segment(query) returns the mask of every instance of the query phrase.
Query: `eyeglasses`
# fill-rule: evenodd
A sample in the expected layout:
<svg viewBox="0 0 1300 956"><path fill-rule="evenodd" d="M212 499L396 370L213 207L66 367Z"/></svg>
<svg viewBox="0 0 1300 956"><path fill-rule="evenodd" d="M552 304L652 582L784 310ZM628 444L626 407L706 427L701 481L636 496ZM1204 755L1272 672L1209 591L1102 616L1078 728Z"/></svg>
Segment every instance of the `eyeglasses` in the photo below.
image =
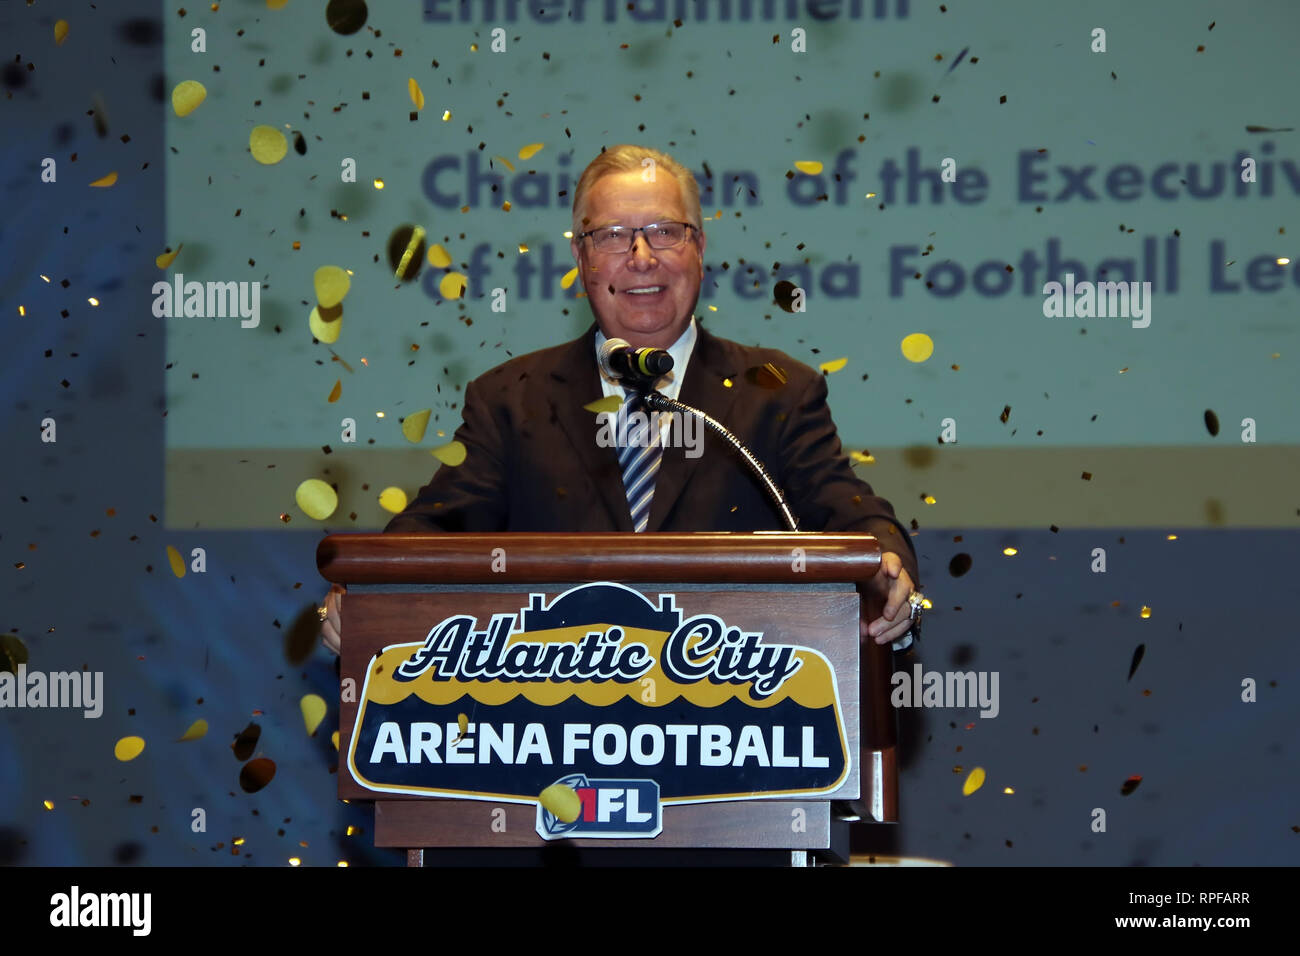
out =
<svg viewBox="0 0 1300 956"><path fill-rule="evenodd" d="M670 221L634 228L618 225L605 227L578 234L578 240L591 236L594 249L600 253L619 254L630 252L634 245L636 233L641 232L652 249L663 250L674 248L684 243L696 227L689 223Z"/></svg>

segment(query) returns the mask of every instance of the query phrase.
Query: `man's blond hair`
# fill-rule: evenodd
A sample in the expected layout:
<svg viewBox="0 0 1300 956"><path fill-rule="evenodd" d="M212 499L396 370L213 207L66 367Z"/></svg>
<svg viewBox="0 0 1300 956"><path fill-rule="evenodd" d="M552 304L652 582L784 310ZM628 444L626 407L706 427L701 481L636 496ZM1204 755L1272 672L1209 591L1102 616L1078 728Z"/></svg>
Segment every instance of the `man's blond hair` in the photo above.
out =
<svg viewBox="0 0 1300 956"><path fill-rule="evenodd" d="M608 174L653 169L655 176L665 171L677 180L686 212L690 222L698 228L703 227L698 184L693 173L668 154L653 148L630 144L620 144L604 150L586 166L574 190L573 211L574 235L586 231L583 218L586 195L597 180ZM653 168L642 162L647 158L653 161Z"/></svg>

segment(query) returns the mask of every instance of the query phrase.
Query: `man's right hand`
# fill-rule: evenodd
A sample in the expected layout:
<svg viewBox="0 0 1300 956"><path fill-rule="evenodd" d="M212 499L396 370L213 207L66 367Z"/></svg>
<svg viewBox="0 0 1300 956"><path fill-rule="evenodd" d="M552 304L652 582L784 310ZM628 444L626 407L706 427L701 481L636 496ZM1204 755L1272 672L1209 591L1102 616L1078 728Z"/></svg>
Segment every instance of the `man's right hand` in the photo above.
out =
<svg viewBox="0 0 1300 956"><path fill-rule="evenodd" d="M333 584L322 605L327 609L326 618L322 621L321 634L322 643L335 654L340 654L341 630L341 602L346 590L342 585Z"/></svg>

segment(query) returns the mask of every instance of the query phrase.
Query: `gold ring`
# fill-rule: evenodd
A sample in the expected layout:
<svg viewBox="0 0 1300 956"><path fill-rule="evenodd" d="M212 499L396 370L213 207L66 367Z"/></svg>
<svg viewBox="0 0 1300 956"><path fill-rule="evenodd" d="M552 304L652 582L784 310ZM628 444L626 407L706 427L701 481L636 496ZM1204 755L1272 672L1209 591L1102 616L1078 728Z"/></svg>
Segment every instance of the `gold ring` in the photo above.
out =
<svg viewBox="0 0 1300 956"><path fill-rule="evenodd" d="M320 621L323 622L327 619L328 613L328 606L322 605L316 609Z"/></svg>

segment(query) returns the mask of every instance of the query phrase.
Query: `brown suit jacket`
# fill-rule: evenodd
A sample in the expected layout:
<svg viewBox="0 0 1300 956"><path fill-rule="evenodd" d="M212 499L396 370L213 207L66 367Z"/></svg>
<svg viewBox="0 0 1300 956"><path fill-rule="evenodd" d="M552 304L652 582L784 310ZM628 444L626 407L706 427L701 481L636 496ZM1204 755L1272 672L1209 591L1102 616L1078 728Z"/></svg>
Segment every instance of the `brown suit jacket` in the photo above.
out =
<svg viewBox="0 0 1300 956"><path fill-rule="evenodd" d="M595 323L577 340L517 357L487 372L466 386L462 425L454 436L468 449L465 461L458 467L443 465L404 510L388 523L385 532L630 531L634 530L615 449L597 444L597 416L583 407L603 395L595 358ZM738 436L765 466L784 493L802 531L849 531L876 534L884 550L898 553L913 581L920 585L916 554L891 505L851 472L830 414L824 375L780 351L746 346L712 335L701 324L679 399L711 415ZM647 531L729 531L786 530L781 514L743 461L712 433L704 432L702 455L689 459L682 447L666 447L655 483ZM774 390L748 381L746 371L770 362L784 370L789 381Z"/></svg>

